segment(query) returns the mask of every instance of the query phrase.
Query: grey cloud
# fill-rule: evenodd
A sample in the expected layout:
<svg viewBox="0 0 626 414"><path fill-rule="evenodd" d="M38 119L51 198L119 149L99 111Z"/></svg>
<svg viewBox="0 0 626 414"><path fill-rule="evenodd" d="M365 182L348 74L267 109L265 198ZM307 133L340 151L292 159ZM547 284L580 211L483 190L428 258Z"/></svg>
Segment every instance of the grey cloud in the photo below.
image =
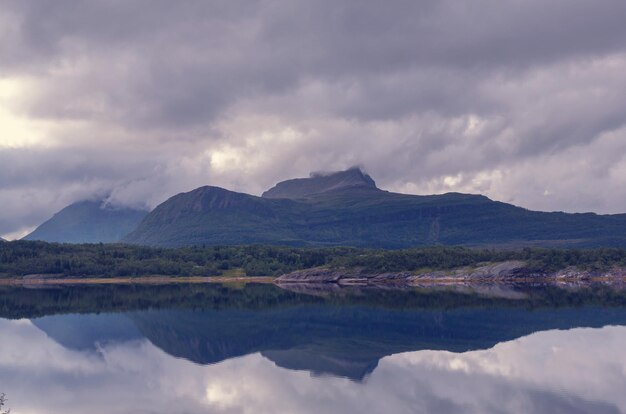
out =
<svg viewBox="0 0 626 414"><path fill-rule="evenodd" d="M588 57L624 50L626 43L626 7L622 2L609 0L597 3L561 1L547 5L543 2L515 2L511 4L483 0L478 5L455 1L435 2L360 2L358 7L346 0L338 2L291 2L269 1L227 2L189 2L182 6L166 2L84 2L64 1L50 4L33 1L9 2L20 17L19 47L31 51L39 68L41 54L49 56L51 65L87 58L85 71L62 81L52 95L35 106L35 114L55 116L50 100L62 96L60 110L72 98L57 90L66 88L74 97L99 95L111 112L121 106L124 115L118 121L146 125L152 123L172 123L176 126L205 121L217 115L241 98L276 93L286 93L309 78L331 83L346 82L370 91L355 98L372 104L383 94L398 95L398 100L377 110L389 116L416 110L415 97L421 101L417 111L458 106L463 101L462 111L480 110L480 95L474 103L463 96L472 94L471 85L503 71L507 73L538 64L578 56ZM102 80L111 71L115 76L100 86L87 80Z"/></svg>
<svg viewBox="0 0 626 414"><path fill-rule="evenodd" d="M622 23L626 13L626 5L616 0L603 1L592 4L584 1L558 1L548 4L538 1L496 2L489 0L470 3L459 1L396 1L392 2L376 1L360 2L357 8L352 1L340 1L302 2L292 7L275 7L267 20L271 22L267 31L269 40L304 46L302 56L309 56L308 62L323 61L337 72L349 75L362 72L374 72L385 73L395 67L406 67L410 65L469 67L508 66L512 70L529 65L570 56L602 54L615 49L623 50L625 30Z"/></svg>
<svg viewBox="0 0 626 414"><path fill-rule="evenodd" d="M557 0L549 4L536 0L504 3L491 0L483 0L470 4L457 0L416 2L404 0L389 2L374 0L359 2L359 8L351 0L310 2L264 1L193 1L177 4L165 1L95 1L87 3L73 0L62 0L51 4L34 0L4 2L6 6L20 17L23 45L36 51L48 50L61 54L64 40L75 39L91 45L128 46L128 42L174 41L178 48L207 49L216 44L229 44L234 49L259 39L233 36L251 25L268 45L258 44L260 52L274 51L273 58L282 54L286 58L309 64L319 60L350 66L350 74L356 66L368 71L378 68L385 71L392 65L404 66L408 63L425 63L429 65L435 62L482 65L497 60L504 64L538 60L574 54L597 54L624 47L626 6L618 0L602 0L597 2ZM202 34L211 34L216 38L202 38ZM301 53L291 53L301 48Z"/></svg>
<svg viewBox="0 0 626 414"><path fill-rule="evenodd" d="M576 211L592 208L600 212L622 212L626 197L619 174L625 163L621 146L609 150L602 140L608 135L624 137L626 94L626 4L620 0L582 1L477 1L324 1L249 0L177 3L166 1L8 1L0 4L0 74L6 79L23 77L33 85L13 102L11 110L25 117L59 124L50 134L55 146L37 149L30 164L25 152L0 148L0 197L13 207L0 223L0 234L39 223L15 194L36 194L53 182L58 191L53 203L40 193L36 217L42 218L63 202L106 188L123 202L135 204L143 197L150 206L172 194L208 182L258 194L278 180L358 164L365 165L383 188L412 192L483 191L491 197L533 208ZM572 152L594 160L573 171L566 166ZM67 125L82 124L78 132Z"/></svg>

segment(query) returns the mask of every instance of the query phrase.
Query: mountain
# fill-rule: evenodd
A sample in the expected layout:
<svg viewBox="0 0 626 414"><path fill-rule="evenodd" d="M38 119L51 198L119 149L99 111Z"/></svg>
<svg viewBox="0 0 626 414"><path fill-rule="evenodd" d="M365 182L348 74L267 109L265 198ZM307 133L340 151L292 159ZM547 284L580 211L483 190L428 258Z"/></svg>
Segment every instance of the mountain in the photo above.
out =
<svg viewBox="0 0 626 414"><path fill-rule="evenodd" d="M6 242L6 240L0 237L0 242Z"/></svg>
<svg viewBox="0 0 626 414"><path fill-rule="evenodd" d="M376 185L374 181L369 175L365 174L358 168L352 168L345 171L327 174L318 173L314 173L308 178L294 179L281 182L274 187L262 194L262 198L289 198L287 199L301 198L330 191L360 187L364 188L377 189Z"/></svg>
<svg viewBox="0 0 626 414"><path fill-rule="evenodd" d="M138 227L122 240L129 243L160 246L264 244L285 245L335 245L394 248L439 244L450 245L567 246L571 247L626 246L626 215L571 214L560 212L537 212L493 200L481 195L450 193L439 195L411 195L388 192L378 189L371 177L354 168L346 171L281 182L260 197L208 186L174 196L154 209Z"/></svg>
<svg viewBox="0 0 626 414"><path fill-rule="evenodd" d="M73 243L103 243L116 242L135 228L146 215L146 211L127 208L115 208L107 206L100 200L95 201L80 201L67 206L24 238L24 240L37 240L50 242Z"/></svg>
<svg viewBox="0 0 626 414"><path fill-rule="evenodd" d="M32 323L41 330L47 333L47 335L66 348L84 351L95 350L99 347L108 343L133 341L140 340L142 336L132 322L122 313L95 313L93 314L73 314L45 316L40 318L32 319Z"/></svg>
<svg viewBox="0 0 626 414"><path fill-rule="evenodd" d="M310 306L306 305L268 310L196 310L192 311L160 310L137 312L129 315L139 331L156 346L168 354L200 364L210 364L258 352L283 368L309 371L316 374L327 374L361 380L376 368L380 359L393 354L423 350L442 350L459 353L490 348L499 343L509 341L539 331L580 327L600 327L610 324L623 325L626 321L626 308L610 308L602 312L584 307L569 307L558 309L529 309L521 307L488 307L483 309L409 310L398 311L366 306Z"/></svg>

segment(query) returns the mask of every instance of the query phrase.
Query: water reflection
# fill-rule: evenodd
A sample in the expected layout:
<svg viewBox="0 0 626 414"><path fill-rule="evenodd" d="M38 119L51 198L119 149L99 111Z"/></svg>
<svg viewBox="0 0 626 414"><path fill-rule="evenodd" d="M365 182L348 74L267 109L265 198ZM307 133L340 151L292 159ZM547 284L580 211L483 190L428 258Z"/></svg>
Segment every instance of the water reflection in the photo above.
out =
<svg viewBox="0 0 626 414"><path fill-rule="evenodd" d="M614 413L626 410L626 398L621 390L626 386L626 327L605 325L626 325L626 310L621 291L606 290L518 289L497 293L445 291L380 292L344 291L337 295L318 291L315 296L282 292L253 287L232 294L238 300L210 302L200 306L191 299L165 309L151 309L150 303L131 307L130 301L117 303L122 312L65 314L83 309L86 292L54 290L48 303L29 304L27 292L12 291L12 299L1 296L0 308L18 318L36 314L32 319L0 319L0 389L8 394L13 413L44 413L271 412L398 412L568 412ZM199 295L204 299L221 296L210 289ZM11 301L21 304L8 310ZM43 306L48 316L39 314ZM22 315L13 314L18 307Z"/></svg>

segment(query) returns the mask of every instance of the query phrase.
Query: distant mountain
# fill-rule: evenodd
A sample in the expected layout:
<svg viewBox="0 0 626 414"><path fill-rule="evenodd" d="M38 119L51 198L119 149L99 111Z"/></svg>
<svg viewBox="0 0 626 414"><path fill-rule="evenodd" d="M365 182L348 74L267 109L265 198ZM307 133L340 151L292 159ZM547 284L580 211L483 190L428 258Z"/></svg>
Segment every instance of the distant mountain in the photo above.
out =
<svg viewBox="0 0 626 414"><path fill-rule="evenodd" d="M117 242L125 235L134 230L147 213L146 211L127 208L114 208L104 205L102 200L96 201L83 201L74 203L64 208L24 238L24 240L37 240L50 242L73 243L101 243Z"/></svg>
<svg viewBox="0 0 626 414"><path fill-rule="evenodd" d="M0 237L0 242L6 242L6 240Z"/></svg>
<svg viewBox="0 0 626 414"><path fill-rule="evenodd" d="M208 186L174 196L154 209L137 228L122 240L129 243L160 246L260 244L291 245L337 245L394 248L435 244L454 245L527 245L583 247L608 246L626 246L626 215L571 214L560 212L538 212L491 200L485 196L455 193L423 196L394 193L378 189L371 178L358 169L281 182L260 197Z"/></svg>

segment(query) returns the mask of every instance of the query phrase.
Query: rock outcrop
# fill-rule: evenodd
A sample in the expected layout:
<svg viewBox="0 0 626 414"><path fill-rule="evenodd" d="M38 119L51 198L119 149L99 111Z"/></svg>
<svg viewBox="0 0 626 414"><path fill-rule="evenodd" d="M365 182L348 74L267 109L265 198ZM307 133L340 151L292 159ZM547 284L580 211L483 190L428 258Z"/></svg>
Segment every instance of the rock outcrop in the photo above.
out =
<svg viewBox="0 0 626 414"><path fill-rule="evenodd" d="M428 272L400 272L372 273L360 268L353 269L321 267L297 271L281 276L275 282L279 284L336 284L340 285L359 284L375 285L390 284L417 285L435 283L462 283L523 282L546 282L550 281L557 282L563 281L570 282L582 281L621 280L626 279L626 268L615 268L605 271L583 270L571 267L555 272L534 271L528 267L526 263L521 261L507 261L505 262L485 264L477 267L465 267L449 270L444 270Z"/></svg>

